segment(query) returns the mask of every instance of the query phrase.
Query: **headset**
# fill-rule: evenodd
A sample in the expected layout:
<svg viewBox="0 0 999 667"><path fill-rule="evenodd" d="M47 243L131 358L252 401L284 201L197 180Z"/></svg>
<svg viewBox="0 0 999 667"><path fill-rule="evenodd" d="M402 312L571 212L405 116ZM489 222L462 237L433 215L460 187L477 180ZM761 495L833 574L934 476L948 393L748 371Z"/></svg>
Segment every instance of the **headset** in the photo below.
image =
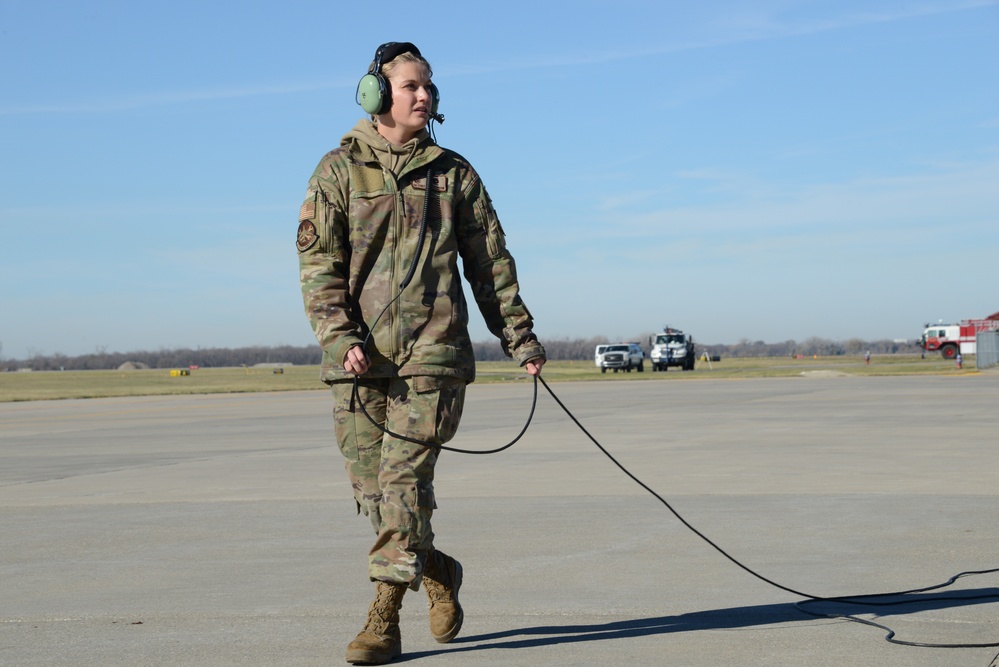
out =
<svg viewBox="0 0 999 667"><path fill-rule="evenodd" d="M356 90L355 99L365 112L374 115L387 113L392 106L391 91L391 85L381 71L383 66L403 53L410 53L422 58L422 54L416 46L409 42L388 42L378 47L367 74L360 79ZM431 101L430 118L443 123L443 116L438 113L440 94L435 84L430 84Z"/></svg>

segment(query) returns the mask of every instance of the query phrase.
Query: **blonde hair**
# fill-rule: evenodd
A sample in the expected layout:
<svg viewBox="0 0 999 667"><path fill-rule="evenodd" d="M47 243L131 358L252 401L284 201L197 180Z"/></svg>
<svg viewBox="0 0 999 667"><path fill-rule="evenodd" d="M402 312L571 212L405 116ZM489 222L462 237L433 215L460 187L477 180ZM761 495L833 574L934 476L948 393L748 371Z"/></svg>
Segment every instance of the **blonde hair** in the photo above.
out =
<svg viewBox="0 0 999 667"><path fill-rule="evenodd" d="M404 52L389 62L385 63L381 66L381 73L386 79L390 79L396 67L401 64L408 63L421 63L426 67L428 74L428 78L432 78L433 72L429 62L424 58L411 52Z"/></svg>

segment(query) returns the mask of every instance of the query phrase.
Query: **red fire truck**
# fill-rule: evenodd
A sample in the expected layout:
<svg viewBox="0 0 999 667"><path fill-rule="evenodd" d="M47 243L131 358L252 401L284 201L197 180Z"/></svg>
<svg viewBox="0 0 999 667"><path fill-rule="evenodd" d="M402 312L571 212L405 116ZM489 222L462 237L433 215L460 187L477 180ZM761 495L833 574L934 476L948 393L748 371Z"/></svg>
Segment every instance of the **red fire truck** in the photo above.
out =
<svg viewBox="0 0 999 667"><path fill-rule="evenodd" d="M923 334L919 341L919 345L927 352L939 350L944 359L954 359L960 351L961 355L976 354L976 335L980 332L999 331L999 311L983 319L976 319L964 320L957 324L926 324Z"/></svg>

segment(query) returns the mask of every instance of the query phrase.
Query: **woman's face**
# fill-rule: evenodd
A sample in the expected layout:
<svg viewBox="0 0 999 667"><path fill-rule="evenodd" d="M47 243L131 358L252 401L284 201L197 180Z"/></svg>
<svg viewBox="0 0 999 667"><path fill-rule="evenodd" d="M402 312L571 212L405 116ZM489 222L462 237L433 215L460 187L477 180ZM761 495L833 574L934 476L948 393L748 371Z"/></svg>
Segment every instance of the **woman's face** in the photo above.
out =
<svg viewBox="0 0 999 667"><path fill-rule="evenodd" d="M432 107L431 83L428 70L424 64L416 62L403 62L394 67L389 79L392 91L392 106L388 113L381 116L379 122L395 129L404 143L414 136L428 124Z"/></svg>

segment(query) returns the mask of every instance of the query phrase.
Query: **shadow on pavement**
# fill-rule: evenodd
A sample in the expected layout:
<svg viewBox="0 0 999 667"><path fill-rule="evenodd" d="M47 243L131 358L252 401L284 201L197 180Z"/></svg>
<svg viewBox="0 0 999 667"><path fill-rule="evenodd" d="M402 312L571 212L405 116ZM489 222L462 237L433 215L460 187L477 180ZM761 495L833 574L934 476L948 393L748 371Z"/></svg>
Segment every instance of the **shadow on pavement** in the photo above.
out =
<svg viewBox="0 0 999 667"><path fill-rule="evenodd" d="M457 638L449 647L437 651L407 652L398 661L402 661L446 653L450 654L495 649L518 649L696 631L743 628L804 621L814 621L816 616L800 610L795 602L776 604L738 607L694 612L679 615L634 619L599 624L577 625L545 625ZM880 609L880 616L895 616L999 601L999 588L963 589L957 593L895 596L879 600L879 607L874 607L834 602L822 602L822 613L846 615L872 613L874 609Z"/></svg>

